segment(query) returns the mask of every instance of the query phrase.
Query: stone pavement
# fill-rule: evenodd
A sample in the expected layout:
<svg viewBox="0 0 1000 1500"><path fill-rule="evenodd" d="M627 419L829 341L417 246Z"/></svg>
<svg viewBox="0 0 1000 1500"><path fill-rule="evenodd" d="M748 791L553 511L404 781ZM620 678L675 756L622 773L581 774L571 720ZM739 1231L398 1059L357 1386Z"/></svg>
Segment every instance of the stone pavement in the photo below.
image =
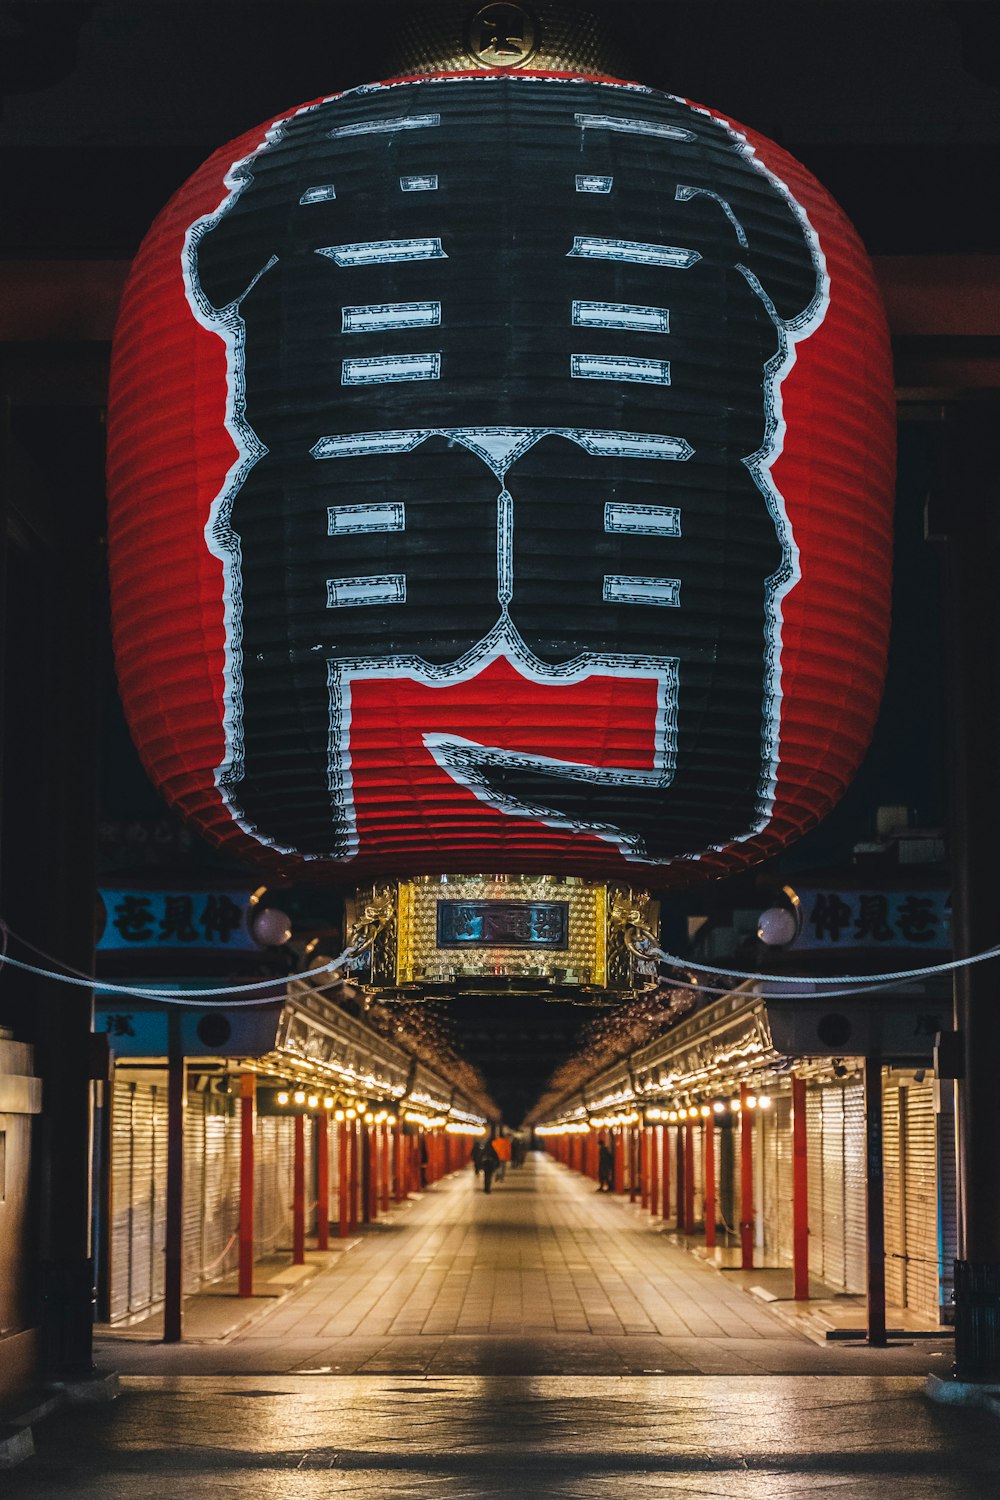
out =
<svg viewBox="0 0 1000 1500"><path fill-rule="evenodd" d="M263 1296L246 1327L247 1304L218 1292L190 1312L198 1337L217 1341L164 1347L149 1327L101 1339L100 1362L123 1371L121 1398L112 1405L68 1408L34 1427L36 1454L1 1477L3 1500L226 1500L322 1500L342 1494L361 1500L594 1500L797 1500L990 1500L1000 1494L1000 1423L982 1410L934 1406L923 1393L925 1371L946 1369L947 1342L903 1344L885 1351L813 1343L725 1273L709 1268L633 1205L597 1195L588 1181L537 1158L485 1197L467 1171L442 1182L329 1257L314 1257L307 1280L285 1297Z"/></svg>
<svg viewBox="0 0 1000 1500"><path fill-rule="evenodd" d="M319 1500L348 1495L360 1500L644 1500L648 1497L749 1500L991 1500L1000 1493L1000 1445L996 1420L976 1410L935 1407L920 1394L920 1381L893 1377L430 1377L129 1377L114 1406L69 1410L36 1430L37 1455L1 1478L4 1500L209 1500Z"/></svg>
<svg viewBox="0 0 1000 1500"><path fill-rule="evenodd" d="M126 1375L247 1373L469 1375L842 1374L946 1374L951 1358L950 1340L899 1344L884 1351L843 1343L819 1347L728 1276L687 1253L659 1223L622 1199L596 1194L592 1182L536 1155L485 1196L468 1169L444 1180L365 1232L349 1251L316 1259L317 1274L280 1303L265 1299L249 1327L235 1331L247 1304L216 1296L216 1311L234 1331L224 1341L163 1347L152 1331L103 1338L98 1345L99 1365ZM195 1311L195 1325L205 1339L206 1318Z"/></svg>

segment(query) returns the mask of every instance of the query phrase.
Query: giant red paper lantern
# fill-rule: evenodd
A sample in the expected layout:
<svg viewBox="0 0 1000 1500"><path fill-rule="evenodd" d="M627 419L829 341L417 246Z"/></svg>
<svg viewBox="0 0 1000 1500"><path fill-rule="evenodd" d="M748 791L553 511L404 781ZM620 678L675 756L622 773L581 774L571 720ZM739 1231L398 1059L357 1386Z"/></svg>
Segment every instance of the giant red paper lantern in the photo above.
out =
<svg viewBox="0 0 1000 1500"><path fill-rule="evenodd" d="M804 168L778 147L712 112L632 84L505 72L376 84L304 106L218 151L164 209L140 250L126 290L114 350L110 419L110 538L115 640L122 699L147 770L169 799L218 844L287 871L344 880L361 873L495 870L623 874L639 865L659 887L760 860L817 822L843 792L865 750L880 700L889 610L893 405L886 331L868 260L844 215Z"/></svg>

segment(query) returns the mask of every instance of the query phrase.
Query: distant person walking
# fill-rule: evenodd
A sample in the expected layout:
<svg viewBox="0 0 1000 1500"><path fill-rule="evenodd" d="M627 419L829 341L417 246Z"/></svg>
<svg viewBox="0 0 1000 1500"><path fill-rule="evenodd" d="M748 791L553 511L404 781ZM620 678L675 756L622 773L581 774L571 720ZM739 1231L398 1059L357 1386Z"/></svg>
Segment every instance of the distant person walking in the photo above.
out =
<svg viewBox="0 0 1000 1500"><path fill-rule="evenodd" d="M492 1142L494 1151L499 1161L499 1167L496 1180L502 1181L505 1176L507 1164L510 1162L512 1154L511 1142L509 1138L501 1134L495 1137Z"/></svg>
<svg viewBox="0 0 1000 1500"><path fill-rule="evenodd" d="M478 1177L482 1169L483 1152L485 1143L482 1138L476 1138L473 1144L471 1154L471 1160L473 1165L475 1176Z"/></svg>
<svg viewBox="0 0 1000 1500"><path fill-rule="evenodd" d="M599 1192L612 1192L614 1184L614 1153L606 1139L603 1135L599 1140L598 1157L598 1168Z"/></svg>
<svg viewBox="0 0 1000 1500"><path fill-rule="evenodd" d="M493 1141L487 1140L483 1142L481 1156L481 1166L484 1182L484 1192L490 1194L493 1178L500 1164Z"/></svg>

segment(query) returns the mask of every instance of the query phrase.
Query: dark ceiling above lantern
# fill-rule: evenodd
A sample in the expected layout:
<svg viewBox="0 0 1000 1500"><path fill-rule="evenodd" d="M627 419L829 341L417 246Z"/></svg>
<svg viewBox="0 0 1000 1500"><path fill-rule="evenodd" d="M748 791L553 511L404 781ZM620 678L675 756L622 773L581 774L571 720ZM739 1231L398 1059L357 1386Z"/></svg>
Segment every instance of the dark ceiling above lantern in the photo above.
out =
<svg viewBox="0 0 1000 1500"><path fill-rule="evenodd" d="M880 698L889 612L893 407L887 333L866 257L846 218L805 169L777 147L711 112L633 85L504 72L368 86L294 111L217 152L164 209L135 260L115 341L110 422L111 572L118 671L130 726L153 780L213 841L289 873L341 881L372 872L529 871L620 874L645 864L658 887L745 865L774 852L821 818L845 789L867 744Z"/></svg>

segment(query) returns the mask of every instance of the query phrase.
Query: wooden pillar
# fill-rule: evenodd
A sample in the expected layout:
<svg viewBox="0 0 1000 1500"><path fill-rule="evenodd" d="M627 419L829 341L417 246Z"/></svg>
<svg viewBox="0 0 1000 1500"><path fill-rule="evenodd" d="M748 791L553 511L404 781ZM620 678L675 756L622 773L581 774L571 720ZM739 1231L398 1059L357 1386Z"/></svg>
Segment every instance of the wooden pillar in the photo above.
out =
<svg viewBox="0 0 1000 1500"><path fill-rule="evenodd" d="M663 1129L662 1152L661 1212L661 1217L666 1221L669 1217L670 1191L670 1144L669 1125L665 1125Z"/></svg>
<svg viewBox="0 0 1000 1500"><path fill-rule="evenodd" d="M349 1138L350 1122L342 1120L337 1122L338 1166L338 1237L343 1238L348 1236L350 1227L349 1184Z"/></svg>
<svg viewBox="0 0 1000 1500"><path fill-rule="evenodd" d="M240 1076L240 1163L238 1296L252 1298L254 1271L255 1145L255 1103L256 1075L248 1071Z"/></svg>
<svg viewBox="0 0 1000 1500"><path fill-rule="evenodd" d="M714 1114L709 1114L704 1120L703 1130L705 1186L704 1184L705 1204L704 1220L706 1248L714 1248L716 1244L716 1221L717 1215L716 1192L715 1145L715 1123Z"/></svg>
<svg viewBox="0 0 1000 1500"><path fill-rule="evenodd" d="M638 1196L639 1177L638 1166L638 1133L634 1127L630 1126L627 1129L627 1149L629 1188L629 1202L635 1202Z"/></svg>
<svg viewBox="0 0 1000 1500"><path fill-rule="evenodd" d="M614 1131L615 1177L615 1189L617 1194L622 1195L626 1192L626 1180L625 1127L619 1126Z"/></svg>
<svg viewBox="0 0 1000 1500"><path fill-rule="evenodd" d="M167 1096L167 1164L165 1252L164 1317L163 1343L181 1342L183 1333L183 1239L184 1217L184 1137L186 1110L187 1074L181 1039L181 1012L174 1006L168 1013L169 1048Z"/></svg>
<svg viewBox="0 0 1000 1500"><path fill-rule="evenodd" d="M804 1079L792 1076L793 1223L793 1299L806 1301L809 1297L808 1159L807 1142L806 1088Z"/></svg>
<svg viewBox="0 0 1000 1500"><path fill-rule="evenodd" d="M649 1152L650 1140L648 1127L642 1125L637 1132L639 1154L640 1204L642 1209L647 1209L649 1204Z"/></svg>
<svg viewBox="0 0 1000 1500"><path fill-rule="evenodd" d="M294 1117L293 1182L293 1207L292 1264L297 1265L305 1264L305 1117L303 1113L297 1113Z"/></svg>
<svg viewBox="0 0 1000 1500"><path fill-rule="evenodd" d="M741 1171L741 1214L740 1227L741 1249L741 1264L743 1269L754 1269L754 1242L755 1216L753 1198L754 1188L753 1165L753 1137L754 1113L746 1106L750 1091L747 1083L740 1084Z"/></svg>
<svg viewBox="0 0 1000 1500"><path fill-rule="evenodd" d="M675 1220L676 1228L679 1233L684 1233L684 1203L686 1194L685 1145L685 1123L677 1124L675 1167L676 1176L675 1197Z"/></svg>
<svg viewBox="0 0 1000 1500"><path fill-rule="evenodd" d="M654 1126L651 1133L650 1174L650 1213L654 1216L659 1216L660 1192L660 1158L661 1126Z"/></svg>
<svg viewBox="0 0 1000 1500"><path fill-rule="evenodd" d="M314 1124L317 1164L317 1249L326 1251L329 1247L330 1189L329 1150L329 1130L328 1115L325 1110L316 1116Z"/></svg>
<svg viewBox="0 0 1000 1500"><path fill-rule="evenodd" d="M695 1121L689 1118L685 1127L684 1156L684 1231L686 1235L693 1234L695 1226L694 1213L694 1193L695 1185L694 1162L694 1139Z"/></svg>

